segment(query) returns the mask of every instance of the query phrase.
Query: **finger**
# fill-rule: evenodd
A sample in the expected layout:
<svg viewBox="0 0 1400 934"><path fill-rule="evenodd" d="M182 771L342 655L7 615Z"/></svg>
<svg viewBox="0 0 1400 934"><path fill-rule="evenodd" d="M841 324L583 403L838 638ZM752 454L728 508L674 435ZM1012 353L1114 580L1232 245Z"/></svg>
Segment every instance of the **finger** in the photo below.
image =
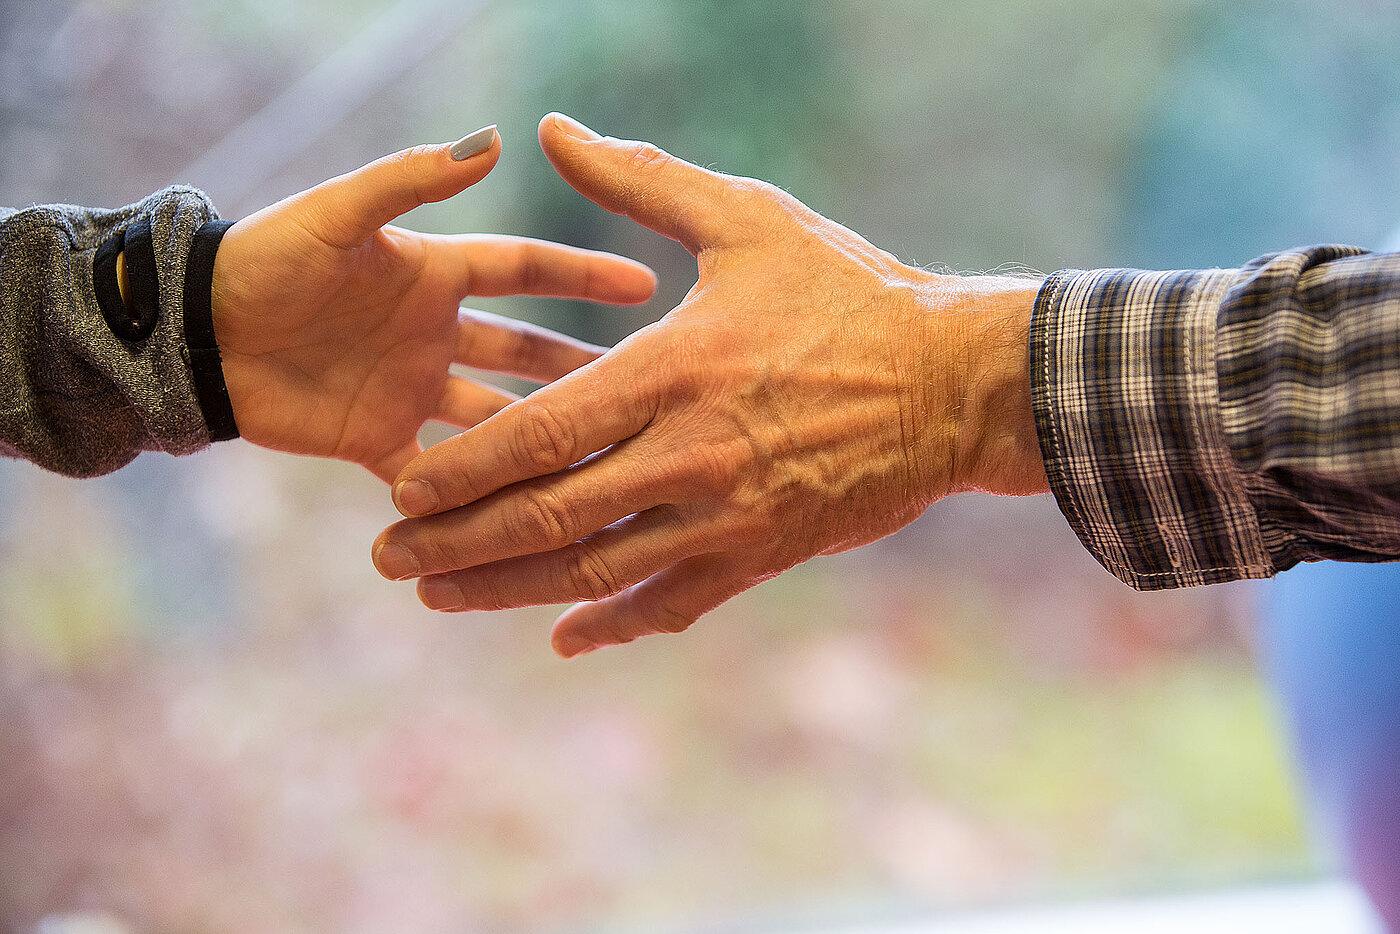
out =
<svg viewBox="0 0 1400 934"><path fill-rule="evenodd" d="M601 599L617 593L697 553L703 547L695 530L686 530L674 508L660 507L615 523L593 535L560 549L422 578L419 582L419 596L427 607L440 610L491 610Z"/></svg>
<svg viewBox="0 0 1400 934"><path fill-rule="evenodd" d="M616 378L606 357L540 389L478 425L423 452L405 467L394 484L394 502L403 515L413 517L433 514L471 503L508 485L559 471L638 432L649 423L655 412L655 402L646 389L645 378L630 369Z"/></svg>
<svg viewBox="0 0 1400 934"><path fill-rule="evenodd" d="M636 304L650 300L658 283L655 273L644 264L622 256L529 238L501 235L463 234L437 238L436 242L450 250L454 267L460 270L458 283L460 294L487 297L522 294L579 299L612 304Z"/></svg>
<svg viewBox="0 0 1400 934"><path fill-rule="evenodd" d="M626 441L593 458L549 476L520 482L470 505L423 518L401 520L382 532L375 545L376 565L383 576L393 579L449 572L562 549L625 518L679 500L688 479L660 469L647 469L650 464L659 467L658 459L638 452ZM399 550L388 552L393 562L380 560L383 545L394 545Z"/></svg>
<svg viewBox="0 0 1400 934"><path fill-rule="evenodd" d="M489 139L466 148L484 147L460 160L451 154L456 144L423 145L388 155L360 168L322 183L306 193L306 204L312 208L308 223L312 230L334 246L349 248L362 244L384 226L403 214L426 203L441 201L454 196L485 177L497 162L501 149L500 136L491 128L484 128L461 141L469 141L490 130Z"/></svg>
<svg viewBox="0 0 1400 934"><path fill-rule="evenodd" d="M433 419L463 429L475 426L520 398L516 395L495 387L488 386L458 376L449 376ZM408 460L399 466L406 466Z"/></svg>
<svg viewBox="0 0 1400 934"><path fill-rule="evenodd" d="M392 484L399 472L423 450L420 444L415 440L398 449L377 462L363 464L369 471L388 484Z"/></svg>
<svg viewBox="0 0 1400 934"><path fill-rule="evenodd" d="M533 324L474 309L460 309L458 345L455 362L474 368L508 374L543 383L552 381L598 358L606 349Z"/></svg>
<svg viewBox="0 0 1400 934"><path fill-rule="evenodd" d="M624 215L656 232L682 243L694 255L707 246L723 246L734 232L739 206L733 195L748 182L707 170L677 158L648 143L603 137L562 114L551 113L542 120L539 129L540 146L564 181L588 198L612 213Z"/></svg>
<svg viewBox="0 0 1400 934"><path fill-rule="evenodd" d="M581 603L564 612L555 623L551 639L553 648L561 657L570 658L607 646L625 643L645 635L661 633L678 633L688 628L701 616L756 584L758 580L737 572L727 555L713 553L700 555L678 563L615 595L596 602Z"/></svg>

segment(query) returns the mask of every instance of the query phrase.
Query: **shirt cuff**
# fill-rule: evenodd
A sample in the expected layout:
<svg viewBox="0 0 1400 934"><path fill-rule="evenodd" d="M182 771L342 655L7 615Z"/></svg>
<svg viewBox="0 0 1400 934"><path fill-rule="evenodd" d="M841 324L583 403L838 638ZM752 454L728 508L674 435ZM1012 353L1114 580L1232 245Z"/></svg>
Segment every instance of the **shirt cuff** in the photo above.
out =
<svg viewBox="0 0 1400 934"><path fill-rule="evenodd" d="M1224 295L1240 274L1235 270L1160 272L1110 269L1093 271L1066 270L1049 277L1039 293L1032 318L1031 355L1033 406L1046 473L1059 507L1084 545L1107 570L1137 590L1151 590L1271 576L1274 572L1245 483L1222 426L1215 360L1216 318Z"/></svg>
<svg viewBox="0 0 1400 934"><path fill-rule="evenodd" d="M189 241L181 275L178 255L172 255L169 240L162 239L158 251L151 214L143 214L108 237L95 251L92 264L92 285L97 304L111 332L129 347L140 347L151 337L164 314L180 319L183 341L179 356L188 369L191 387L211 443L238 438L239 433L227 390L213 325L212 284L216 255L223 237L234 222L215 218L203 222L182 237ZM117 255L125 255L130 295L124 300L117 283ZM183 194L178 188L169 190L174 197Z"/></svg>

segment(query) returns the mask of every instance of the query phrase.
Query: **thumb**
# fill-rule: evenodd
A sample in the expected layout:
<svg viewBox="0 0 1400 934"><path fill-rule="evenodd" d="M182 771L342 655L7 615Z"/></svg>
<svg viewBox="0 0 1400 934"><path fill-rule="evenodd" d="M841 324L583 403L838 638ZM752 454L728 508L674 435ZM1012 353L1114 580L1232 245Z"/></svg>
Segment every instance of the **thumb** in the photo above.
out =
<svg viewBox="0 0 1400 934"><path fill-rule="evenodd" d="M567 116L553 112L542 119L539 130L541 148L563 180L580 193L612 213L623 215L682 244L694 255L707 246L723 246L732 238L739 199L735 197L751 181L713 172L672 156L649 143L603 137Z"/></svg>
<svg viewBox="0 0 1400 934"><path fill-rule="evenodd" d="M455 143L418 146L390 154L349 173L327 180L304 194L313 211L310 225L330 244L348 249L363 243L385 225L416 207L450 198L486 177L500 157L501 143L494 124L468 135Z"/></svg>

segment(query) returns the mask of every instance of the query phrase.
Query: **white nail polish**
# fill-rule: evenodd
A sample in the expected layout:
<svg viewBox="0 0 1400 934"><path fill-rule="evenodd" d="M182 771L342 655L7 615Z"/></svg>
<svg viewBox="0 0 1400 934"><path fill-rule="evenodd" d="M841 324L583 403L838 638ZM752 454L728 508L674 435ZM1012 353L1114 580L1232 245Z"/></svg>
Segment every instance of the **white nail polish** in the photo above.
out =
<svg viewBox="0 0 1400 934"><path fill-rule="evenodd" d="M493 124L470 133L451 145L450 152L453 159L457 161L462 161L489 149L494 139L497 126Z"/></svg>

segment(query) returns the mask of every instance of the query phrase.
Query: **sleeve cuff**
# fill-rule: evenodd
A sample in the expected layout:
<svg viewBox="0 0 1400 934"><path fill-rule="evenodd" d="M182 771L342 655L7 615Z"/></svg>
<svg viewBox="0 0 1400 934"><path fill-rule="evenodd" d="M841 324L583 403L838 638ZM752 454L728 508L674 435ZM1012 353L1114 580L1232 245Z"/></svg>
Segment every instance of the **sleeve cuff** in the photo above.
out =
<svg viewBox="0 0 1400 934"><path fill-rule="evenodd" d="M190 373L192 387L211 442L233 439L240 436L226 387L212 319L212 279L217 250L232 221L209 220L194 230L185 264L181 302L184 340L179 352ZM138 346L150 339L159 321L162 301L160 263L156 256L151 216L142 215L104 240L95 251L92 266L92 280L97 305L111 332L128 346ZM125 301L119 289L116 270L118 255L125 255L129 292Z"/></svg>
<svg viewBox="0 0 1400 934"><path fill-rule="evenodd" d="M1215 361L1216 318L1222 298L1239 273L1234 270L1147 272L1132 270L1066 271L1050 276L1038 295L1032 320L1031 347L1033 406L1048 481L1061 510L1084 545L1107 570L1137 590L1153 590L1273 575L1274 569L1261 537L1258 520L1222 427Z"/></svg>

